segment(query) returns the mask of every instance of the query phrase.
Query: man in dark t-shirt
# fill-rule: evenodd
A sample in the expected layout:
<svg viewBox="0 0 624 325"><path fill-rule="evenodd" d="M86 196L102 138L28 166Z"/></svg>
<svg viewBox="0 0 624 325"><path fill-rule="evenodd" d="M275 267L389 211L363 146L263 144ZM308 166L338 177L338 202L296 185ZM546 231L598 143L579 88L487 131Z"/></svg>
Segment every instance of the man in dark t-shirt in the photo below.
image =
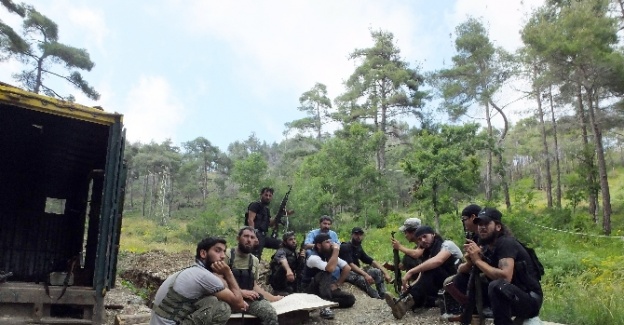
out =
<svg viewBox="0 0 624 325"><path fill-rule="evenodd" d="M271 227L274 220L271 220L271 216L269 208L273 195L274 191L272 188L266 187L261 189L260 194L260 200L251 203L248 207L244 224L251 227L255 230L258 241L258 245L254 246L252 253L255 256L260 260L264 248L266 247L274 249L278 249L281 242L276 238L272 238L268 233L269 228Z"/></svg>
<svg viewBox="0 0 624 325"><path fill-rule="evenodd" d="M363 229L359 227L353 227L351 234L351 242L341 243L339 257L346 261L351 267L351 271L346 281L356 286L368 294L371 298L383 299L385 292L385 285L384 280L388 282L391 281L391 277L384 268L364 251L362 244L364 233ZM360 261L365 264L372 266L366 269L360 267Z"/></svg>
<svg viewBox="0 0 624 325"><path fill-rule="evenodd" d="M487 290L487 294L494 318L494 323L498 325L513 325L512 316L522 319L534 318L538 316L543 300L543 294L539 280L539 273L530 256L524 248L510 233L506 226L501 222L502 214L494 208L483 208L473 222L478 225L479 244L469 239L464 246L467 261L460 266L458 271L464 273L469 272L474 264L490 281Z"/></svg>

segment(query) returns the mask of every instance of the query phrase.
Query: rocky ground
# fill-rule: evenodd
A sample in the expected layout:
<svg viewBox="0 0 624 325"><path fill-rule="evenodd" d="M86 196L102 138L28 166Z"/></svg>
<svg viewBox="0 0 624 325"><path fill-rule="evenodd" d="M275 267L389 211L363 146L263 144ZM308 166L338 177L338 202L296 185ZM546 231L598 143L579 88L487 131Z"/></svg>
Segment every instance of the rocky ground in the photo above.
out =
<svg viewBox="0 0 624 325"><path fill-rule="evenodd" d="M193 262L194 253L186 252L173 254L155 251L142 254L123 254L120 258L118 267L120 274L117 280L117 286L108 293L106 297L107 324L114 324L115 316L120 314L125 315L150 314L150 310L148 300L152 297L159 285L168 275L189 265ZM423 311L417 314L410 312L401 320L395 320L384 300L370 298L354 287L346 284L344 289L356 294L357 302L352 308L344 309L335 309L335 319L327 320L320 318L317 311L310 312L310 320L304 324L330 324L337 325L370 324L386 325L397 324L452 324L440 318L439 309L435 308Z"/></svg>

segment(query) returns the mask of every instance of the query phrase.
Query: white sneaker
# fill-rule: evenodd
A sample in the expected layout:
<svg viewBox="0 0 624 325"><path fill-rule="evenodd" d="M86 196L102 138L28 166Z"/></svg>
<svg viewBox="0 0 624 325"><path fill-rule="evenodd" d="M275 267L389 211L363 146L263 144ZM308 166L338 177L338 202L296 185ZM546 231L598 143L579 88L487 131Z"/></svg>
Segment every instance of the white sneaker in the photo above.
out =
<svg viewBox="0 0 624 325"><path fill-rule="evenodd" d="M319 314L321 318L328 319L334 319L334 312L329 308L324 308L320 310Z"/></svg>
<svg viewBox="0 0 624 325"><path fill-rule="evenodd" d="M539 316L537 316L532 318L526 319L523 321L522 325L541 325L543 324Z"/></svg>

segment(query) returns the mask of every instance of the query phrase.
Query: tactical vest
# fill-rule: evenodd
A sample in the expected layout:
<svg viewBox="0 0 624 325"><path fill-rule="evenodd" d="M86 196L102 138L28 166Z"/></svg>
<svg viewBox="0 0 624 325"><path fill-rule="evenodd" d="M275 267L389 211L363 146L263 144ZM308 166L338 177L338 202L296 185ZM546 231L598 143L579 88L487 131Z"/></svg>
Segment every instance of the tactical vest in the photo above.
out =
<svg viewBox="0 0 624 325"><path fill-rule="evenodd" d="M298 257L296 253L290 249L286 247L282 247L286 253L286 259L289 266L294 273L297 269L298 265ZM270 267L270 271L271 271L269 278L272 279L274 275L278 274L279 271L282 266L280 262L274 260L275 254L271 257Z"/></svg>
<svg viewBox="0 0 624 325"><path fill-rule="evenodd" d="M254 284L255 279L253 273L253 261L252 254L249 254L249 260L247 269L236 269L233 267L235 256L235 248L232 247L229 262L229 266L233 273L234 277L239 285L240 289L247 290L253 290Z"/></svg>
<svg viewBox="0 0 624 325"><path fill-rule="evenodd" d="M199 308L195 304L200 298L192 299L183 296L173 289L177 277L185 270L183 270L176 274L172 282L169 286L166 294L160 304L154 304L153 311L159 316L166 319L175 321L176 323L180 323L190 314L197 310ZM190 267L198 267L194 265Z"/></svg>

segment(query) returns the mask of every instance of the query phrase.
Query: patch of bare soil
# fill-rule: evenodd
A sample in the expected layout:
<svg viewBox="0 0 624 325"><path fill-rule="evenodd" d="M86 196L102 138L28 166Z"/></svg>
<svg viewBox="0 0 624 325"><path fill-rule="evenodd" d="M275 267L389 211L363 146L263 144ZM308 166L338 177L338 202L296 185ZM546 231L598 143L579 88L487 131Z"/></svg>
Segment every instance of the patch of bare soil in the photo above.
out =
<svg viewBox="0 0 624 325"><path fill-rule="evenodd" d="M106 297L108 324L114 324L114 319L117 314L133 315L150 313L149 302L140 296L152 298L158 287L167 276L194 263L194 253L188 252L171 254L158 251L153 251L141 254L124 254L120 257L118 268L120 270L116 288L110 291ZM335 315L334 320L326 320L319 317L318 311L311 311L309 320L304 324L332 324L336 325L369 324L387 325L396 324L452 324L440 319L439 309L435 308L424 310L417 314L410 312L401 320L395 320L384 300L370 298L358 289L346 283L343 290L351 292L356 296L357 300L353 308L343 309L334 309ZM122 280L125 285L121 284Z"/></svg>

